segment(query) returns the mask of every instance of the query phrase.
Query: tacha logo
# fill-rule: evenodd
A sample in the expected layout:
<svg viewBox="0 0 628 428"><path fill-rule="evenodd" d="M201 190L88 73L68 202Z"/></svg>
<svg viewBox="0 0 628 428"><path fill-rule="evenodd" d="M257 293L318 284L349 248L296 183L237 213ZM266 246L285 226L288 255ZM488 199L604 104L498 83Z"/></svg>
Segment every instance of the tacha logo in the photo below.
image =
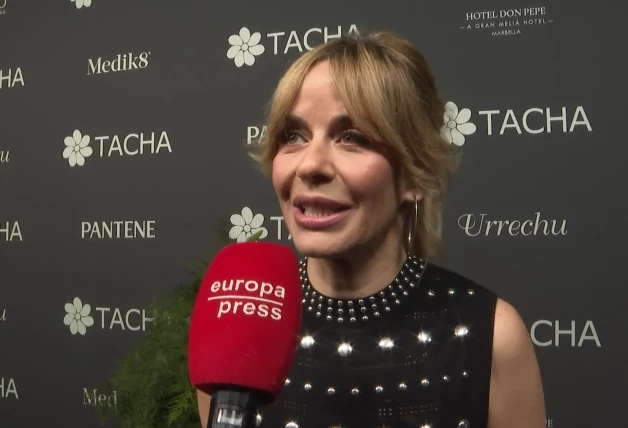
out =
<svg viewBox="0 0 628 428"><path fill-rule="evenodd" d="M103 330L115 330L146 331L146 324L154 319L146 317L145 310L136 309L122 310L118 308L100 307L93 308L100 313L100 324L96 324ZM86 335L88 328L95 325L95 321L92 315L92 309L91 305L82 301L79 297L75 297L71 303L66 303L65 308L66 314L64 318L64 324L68 326L72 335Z"/></svg>
<svg viewBox="0 0 628 428"><path fill-rule="evenodd" d="M15 380L12 378L6 378L0 377L0 399L13 399L18 400L19 396L18 391Z"/></svg>
<svg viewBox="0 0 628 428"><path fill-rule="evenodd" d="M268 230L263 226L264 220L264 215L259 213L254 215L252 211L249 207L244 207L240 214L235 214L231 215L230 219L232 226L229 232L229 238L237 241L238 242L243 242L257 233L261 233L258 239L264 239L268 234Z"/></svg>
<svg viewBox="0 0 628 428"><path fill-rule="evenodd" d="M166 131L152 132L148 134L140 133L132 133L125 136L98 136L94 138L99 144L99 150L97 154L100 158L104 158L116 156L134 156L148 154L158 154L162 152L172 153L172 149L169 137ZM71 136L66 136L64 140L65 148L62 154L64 159L67 159L71 167L77 166L84 166L88 157L92 156L94 151L90 146L91 136L82 134L80 130L75 130Z"/></svg>
<svg viewBox="0 0 628 428"><path fill-rule="evenodd" d="M271 39L273 55L286 54L292 51L304 52L304 50L310 50L317 45L333 39L340 38L343 33L343 26L332 27L312 28L300 33L294 30L270 33L265 34L266 40ZM227 58L233 60L235 65L239 68L244 65L252 66L256 63L256 58L266 52L267 48L262 43L262 33L253 31L246 27L242 27L237 34L233 34L227 39L230 46L226 53ZM346 32L345 34L358 33L357 27L353 23Z"/></svg>
<svg viewBox="0 0 628 428"><path fill-rule="evenodd" d="M86 8L90 7L92 3L92 0L69 0L74 3L77 9Z"/></svg>
<svg viewBox="0 0 628 428"><path fill-rule="evenodd" d="M565 106L557 108L530 108L522 112L516 112L512 109L507 109L505 112L499 109L481 110L477 111L477 116L485 117L485 119L472 119L473 113L469 108L459 109L455 102L448 101L445 107L444 124L442 130L442 135L449 143L461 146L466 143L466 138L479 130L477 124L482 124L481 129L486 132L487 136L521 135L526 134L534 135L555 133L559 132L570 133L583 129L592 132L591 124L583 106L578 106L574 109Z"/></svg>
<svg viewBox="0 0 628 428"><path fill-rule="evenodd" d="M0 322L6 322L7 319L6 314L6 309L2 309L0 312Z"/></svg>
<svg viewBox="0 0 628 428"><path fill-rule="evenodd" d="M602 347L600 340L595 327L593 321L589 320L585 321L583 325L578 323L574 320L562 323L558 320L553 321L547 320L537 320L531 327L531 338L534 344L541 347L557 347L562 346L581 347L589 345L593 341L595 347Z"/></svg>
<svg viewBox="0 0 628 428"><path fill-rule="evenodd" d="M20 227L19 222L4 222L0 221L0 242L24 241L23 240L22 232Z"/></svg>
<svg viewBox="0 0 628 428"><path fill-rule="evenodd" d="M10 151L0 151L0 163L9 163L10 159Z"/></svg>
<svg viewBox="0 0 628 428"><path fill-rule="evenodd" d="M0 0L0 15L5 15L6 13L7 0Z"/></svg>
<svg viewBox="0 0 628 428"><path fill-rule="evenodd" d="M242 209L240 214L234 214L229 218L232 226L229 231L229 238L239 242L243 242L257 233L261 233L258 239L265 239L269 234L269 230L264 226L265 218L264 214L253 214L252 209L246 206ZM291 236L285 228L283 216L270 216L269 219L271 221L272 229L276 229L276 235L271 235L278 240L291 240Z"/></svg>
<svg viewBox="0 0 628 428"><path fill-rule="evenodd" d="M17 69L0 70L0 89L8 88L12 88L19 84L23 87L25 84L24 79L21 68L18 67Z"/></svg>
<svg viewBox="0 0 628 428"><path fill-rule="evenodd" d="M80 298L76 297L72 303L66 303L65 308L66 314L64 318L64 324L70 328L70 332L74 335L78 334L85 335L88 327L93 326L94 320L91 314L91 305L87 304L83 304Z"/></svg>
<svg viewBox="0 0 628 428"><path fill-rule="evenodd" d="M466 108L459 110L457 105L452 102L447 102L445 106L444 123L441 134L450 144L461 146L465 143L465 137L476 132L476 126L470 121L472 113L470 109Z"/></svg>

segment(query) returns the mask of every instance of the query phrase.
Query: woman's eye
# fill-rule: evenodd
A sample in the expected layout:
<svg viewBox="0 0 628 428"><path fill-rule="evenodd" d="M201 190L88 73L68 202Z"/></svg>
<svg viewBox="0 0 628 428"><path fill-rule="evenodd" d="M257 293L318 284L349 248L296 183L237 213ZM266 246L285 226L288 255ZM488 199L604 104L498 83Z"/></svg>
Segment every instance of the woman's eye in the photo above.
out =
<svg viewBox="0 0 628 428"><path fill-rule="evenodd" d="M292 130L285 130L283 133L283 139L284 143L294 143L298 142L299 137L298 133Z"/></svg>
<svg viewBox="0 0 628 428"><path fill-rule="evenodd" d="M341 134L341 139L343 143L354 144L358 144L362 145L367 143L368 139L364 136L356 132L352 131L346 131Z"/></svg>

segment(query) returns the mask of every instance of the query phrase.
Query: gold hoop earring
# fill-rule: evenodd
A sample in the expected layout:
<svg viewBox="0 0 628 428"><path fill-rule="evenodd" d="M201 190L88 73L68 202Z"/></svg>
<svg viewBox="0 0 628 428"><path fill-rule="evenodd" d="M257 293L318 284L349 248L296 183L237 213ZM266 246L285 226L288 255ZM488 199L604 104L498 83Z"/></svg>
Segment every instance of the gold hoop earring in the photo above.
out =
<svg viewBox="0 0 628 428"><path fill-rule="evenodd" d="M408 245L408 253L414 254L414 247L413 249L414 241L414 233L418 225L418 200L419 199L415 198L414 203L414 211L410 221L409 226L407 241Z"/></svg>

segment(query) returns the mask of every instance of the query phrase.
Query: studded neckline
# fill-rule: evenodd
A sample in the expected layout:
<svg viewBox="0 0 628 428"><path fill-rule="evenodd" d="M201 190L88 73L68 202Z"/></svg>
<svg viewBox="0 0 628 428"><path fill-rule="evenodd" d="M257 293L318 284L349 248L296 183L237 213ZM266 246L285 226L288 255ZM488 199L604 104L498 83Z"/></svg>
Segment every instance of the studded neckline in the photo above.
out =
<svg viewBox="0 0 628 428"><path fill-rule="evenodd" d="M340 324L346 321L353 323L360 321L365 322L378 318L384 313L390 313L394 307L402 305L414 288L418 288L426 265L424 261L409 254L399 273L393 281L377 293L358 299L337 299L326 296L315 290L309 280L307 273L307 258L302 259L300 263L300 277L303 297L302 302L305 311L316 317L325 319L329 322Z"/></svg>

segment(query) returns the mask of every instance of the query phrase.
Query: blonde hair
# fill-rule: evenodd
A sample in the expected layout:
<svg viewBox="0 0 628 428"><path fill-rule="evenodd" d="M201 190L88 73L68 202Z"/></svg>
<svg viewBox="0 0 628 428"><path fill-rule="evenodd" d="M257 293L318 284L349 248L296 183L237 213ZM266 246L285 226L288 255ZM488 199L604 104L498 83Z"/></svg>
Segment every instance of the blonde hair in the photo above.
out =
<svg viewBox="0 0 628 428"><path fill-rule="evenodd" d="M422 258L432 257L440 250L442 226L442 202L452 174L458 165L454 147L440 135L444 122L445 106L438 93L434 77L424 57L409 41L394 33L382 31L362 35L352 34L320 45L300 56L288 69L279 82L270 101L265 134L251 155L266 175L270 175L274 158L279 148L283 130L304 79L310 70L320 62L329 61L331 72L340 97L354 125L386 154L400 178L424 192L423 198L418 202L418 218L413 222L414 202L408 204L405 210L406 232L412 230L414 237L413 248L409 248L404 235L405 249Z"/></svg>

